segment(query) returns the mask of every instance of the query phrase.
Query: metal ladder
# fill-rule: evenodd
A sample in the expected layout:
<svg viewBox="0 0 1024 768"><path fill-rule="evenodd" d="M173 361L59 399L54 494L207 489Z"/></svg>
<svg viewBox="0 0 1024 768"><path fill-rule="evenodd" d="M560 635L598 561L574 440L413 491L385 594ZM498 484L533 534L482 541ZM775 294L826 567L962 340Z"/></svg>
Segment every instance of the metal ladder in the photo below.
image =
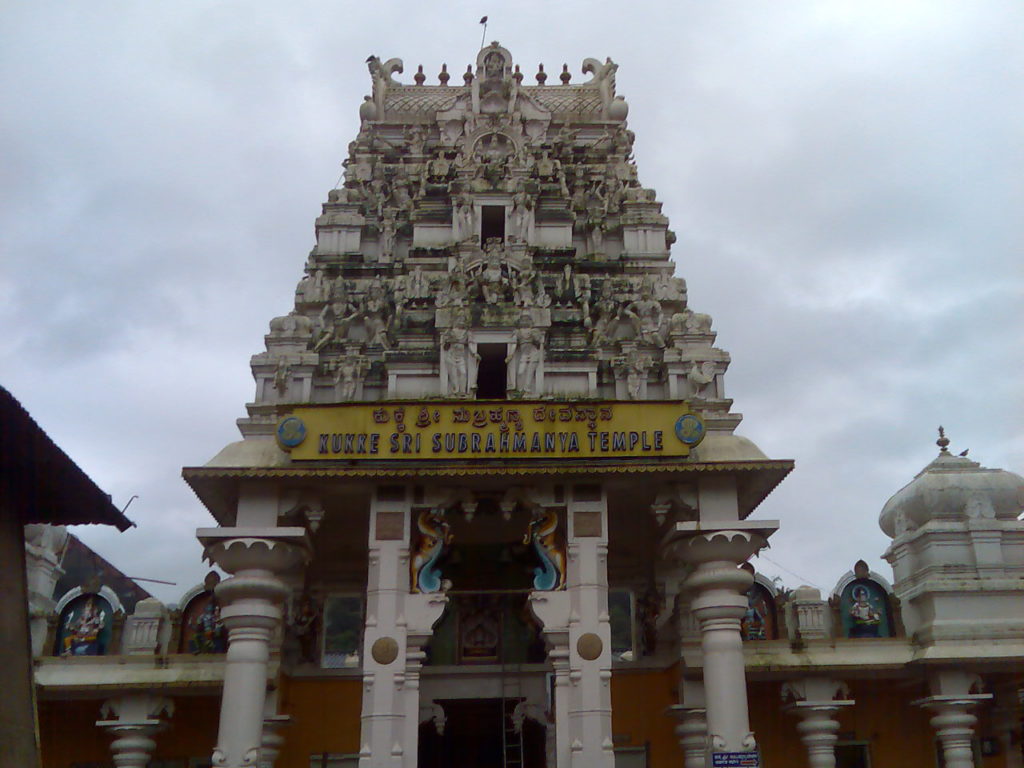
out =
<svg viewBox="0 0 1024 768"><path fill-rule="evenodd" d="M500 646L500 671L502 728L502 768L524 768L524 755L523 728L516 731L512 715L517 705L524 700L522 693L522 664L506 664L504 636L504 612L502 618L502 642ZM511 687L506 674L509 670L513 675Z"/></svg>

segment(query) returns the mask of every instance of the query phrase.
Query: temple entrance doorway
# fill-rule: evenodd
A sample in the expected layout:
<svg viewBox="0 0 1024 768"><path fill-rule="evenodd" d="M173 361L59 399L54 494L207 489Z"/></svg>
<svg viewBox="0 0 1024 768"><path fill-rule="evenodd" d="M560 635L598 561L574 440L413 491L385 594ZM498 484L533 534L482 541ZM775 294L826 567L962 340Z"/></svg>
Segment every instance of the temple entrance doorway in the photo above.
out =
<svg viewBox="0 0 1024 768"><path fill-rule="evenodd" d="M436 701L445 712L443 733L439 734L433 721L421 724L419 734L418 768L546 768L545 747L545 727L529 719L524 719L519 733L514 727L512 715L518 701L513 699L449 699Z"/></svg>

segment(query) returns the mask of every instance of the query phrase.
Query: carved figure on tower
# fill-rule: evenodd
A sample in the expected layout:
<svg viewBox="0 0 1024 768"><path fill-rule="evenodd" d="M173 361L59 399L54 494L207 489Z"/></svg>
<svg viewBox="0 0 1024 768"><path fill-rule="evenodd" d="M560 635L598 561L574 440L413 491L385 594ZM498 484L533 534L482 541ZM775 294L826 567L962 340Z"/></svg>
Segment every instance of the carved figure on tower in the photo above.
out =
<svg viewBox="0 0 1024 768"><path fill-rule="evenodd" d="M660 302L654 299L652 290L649 284L645 281L641 288L640 298L627 305L624 314L632 323L638 340L659 348L664 348L665 344L661 334L663 315Z"/></svg>
<svg viewBox="0 0 1024 768"><path fill-rule="evenodd" d="M470 349L469 335L463 313L459 312L454 318L452 327L446 329L442 335L441 344L444 355L448 395L459 397L470 397L476 390L476 372L479 356Z"/></svg>
<svg viewBox="0 0 1024 768"><path fill-rule="evenodd" d="M509 389L518 392L524 397L537 395L537 373L543 353L544 333L536 327L530 314L525 312L520 317L505 363L509 364Z"/></svg>

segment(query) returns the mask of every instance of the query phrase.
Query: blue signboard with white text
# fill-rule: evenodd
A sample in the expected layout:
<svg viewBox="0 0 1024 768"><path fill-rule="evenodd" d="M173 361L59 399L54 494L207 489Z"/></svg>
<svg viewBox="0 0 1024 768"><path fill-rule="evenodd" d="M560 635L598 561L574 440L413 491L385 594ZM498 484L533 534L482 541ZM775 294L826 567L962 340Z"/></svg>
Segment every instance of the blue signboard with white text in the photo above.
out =
<svg viewBox="0 0 1024 768"><path fill-rule="evenodd" d="M748 752L718 752L712 753L712 768L760 768L759 754L755 752L746 751Z"/></svg>

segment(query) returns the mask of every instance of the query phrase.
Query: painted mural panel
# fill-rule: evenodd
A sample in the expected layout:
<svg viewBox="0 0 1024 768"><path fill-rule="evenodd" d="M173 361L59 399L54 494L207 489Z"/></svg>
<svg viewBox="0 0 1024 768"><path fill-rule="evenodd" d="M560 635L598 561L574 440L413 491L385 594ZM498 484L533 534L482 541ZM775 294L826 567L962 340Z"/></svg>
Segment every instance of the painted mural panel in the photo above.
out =
<svg viewBox="0 0 1024 768"><path fill-rule="evenodd" d="M741 621L741 630L743 639L748 641L777 639L777 628L775 602L769 590L761 584L754 582L747 592L748 607Z"/></svg>
<svg viewBox="0 0 1024 768"><path fill-rule="evenodd" d="M843 591L840 598L840 611L844 636L850 638L893 637L887 594L880 585L869 579L854 579Z"/></svg>
<svg viewBox="0 0 1024 768"><path fill-rule="evenodd" d="M60 618L57 641L56 654L64 656L95 656L104 655L108 652L112 631L113 611L107 600L97 594L84 594L71 601L65 608Z"/></svg>
<svg viewBox="0 0 1024 768"><path fill-rule="evenodd" d="M189 601L183 612L180 651L194 654L209 653L225 653L227 648L227 639L226 630L221 621L219 605L213 590L208 590L198 594Z"/></svg>

